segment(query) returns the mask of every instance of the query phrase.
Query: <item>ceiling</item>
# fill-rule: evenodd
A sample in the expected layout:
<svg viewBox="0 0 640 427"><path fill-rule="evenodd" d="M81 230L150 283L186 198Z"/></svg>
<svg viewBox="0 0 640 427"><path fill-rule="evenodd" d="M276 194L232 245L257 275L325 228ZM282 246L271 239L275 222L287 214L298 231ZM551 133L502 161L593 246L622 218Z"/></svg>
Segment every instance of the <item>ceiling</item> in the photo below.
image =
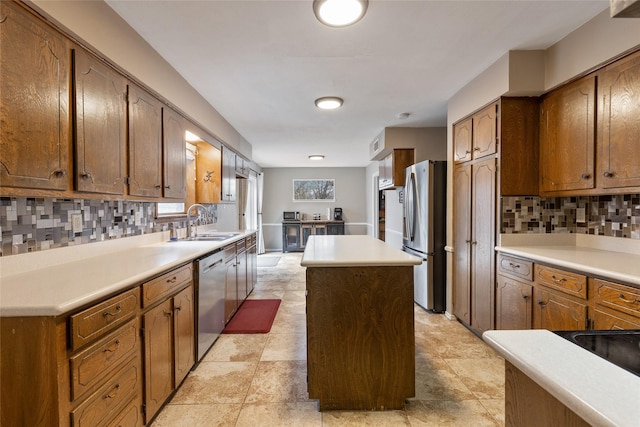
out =
<svg viewBox="0 0 640 427"><path fill-rule="evenodd" d="M203 96L253 146L253 160L262 167L363 167L370 163L367 145L387 126L446 126L447 100L509 50L546 49L609 6L609 0L503 0L493 1L371 0L365 17L354 26L343 28L326 27L314 18L311 0L139 1L105 0L121 16ZM317 110L313 101L320 96L340 96L346 101L341 109L330 111ZM320 162L308 160L310 154L324 154L326 159ZM397 118L403 112L411 114L406 120Z"/></svg>

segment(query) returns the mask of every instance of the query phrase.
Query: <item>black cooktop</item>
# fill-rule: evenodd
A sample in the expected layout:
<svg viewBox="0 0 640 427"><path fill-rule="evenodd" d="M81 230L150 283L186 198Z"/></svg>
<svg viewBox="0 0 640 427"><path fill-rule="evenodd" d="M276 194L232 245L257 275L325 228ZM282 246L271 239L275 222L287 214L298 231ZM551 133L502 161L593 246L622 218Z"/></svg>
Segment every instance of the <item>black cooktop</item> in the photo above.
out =
<svg viewBox="0 0 640 427"><path fill-rule="evenodd" d="M556 331L555 333L616 365L636 375L640 376L640 330L626 330L604 331Z"/></svg>

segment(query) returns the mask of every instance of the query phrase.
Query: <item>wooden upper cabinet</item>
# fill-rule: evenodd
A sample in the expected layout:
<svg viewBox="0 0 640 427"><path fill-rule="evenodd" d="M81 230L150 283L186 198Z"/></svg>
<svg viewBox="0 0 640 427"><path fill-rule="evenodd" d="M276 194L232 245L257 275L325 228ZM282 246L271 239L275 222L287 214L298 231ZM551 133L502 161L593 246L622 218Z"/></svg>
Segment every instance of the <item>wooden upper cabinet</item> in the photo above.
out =
<svg viewBox="0 0 640 427"><path fill-rule="evenodd" d="M473 125L473 144L472 157L475 159L496 153L497 149L496 139L497 125L497 104L492 104L472 116Z"/></svg>
<svg viewBox="0 0 640 427"><path fill-rule="evenodd" d="M162 169L162 107L161 102L144 90L134 85L129 85L129 194L133 196L152 197L158 198L162 196Z"/></svg>
<svg viewBox="0 0 640 427"><path fill-rule="evenodd" d="M122 75L92 55L80 48L75 48L74 53L75 98L76 108L75 122L76 128L76 142L75 151L76 173L75 181L77 191L111 194L125 194L126 169L127 81Z"/></svg>
<svg viewBox="0 0 640 427"><path fill-rule="evenodd" d="M393 149L383 160L379 161L379 189L390 189L404 186L405 182L405 169L415 163L414 149Z"/></svg>
<svg viewBox="0 0 640 427"><path fill-rule="evenodd" d="M220 203L222 191L221 187L222 179L222 169L221 150L215 147L206 142L202 142L198 144L198 153L196 163L196 203L215 204Z"/></svg>
<svg viewBox="0 0 640 427"><path fill-rule="evenodd" d="M221 180L222 192L221 196L222 202L236 202L236 175L235 171L236 159L236 153L224 146L222 148L222 178Z"/></svg>
<svg viewBox="0 0 640 427"><path fill-rule="evenodd" d="M186 128L184 119L180 114L167 107L163 107L163 140L164 160L163 164L164 178L164 187L163 194L165 198L184 199L186 195L186 145L185 134Z"/></svg>
<svg viewBox="0 0 640 427"><path fill-rule="evenodd" d="M472 117L457 123L453 126L454 138L454 162L464 162L472 159L471 152L472 154Z"/></svg>
<svg viewBox="0 0 640 427"><path fill-rule="evenodd" d="M70 163L71 137L69 128L70 76L71 50L67 39L14 2L2 1L0 7L0 180L2 187L12 187L53 190L69 190L71 186L71 167Z"/></svg>
<svg viewBox="0 0 640 427"><path fill-rule="evenodd" d="M604 68L598 73L599 112L601 121L598 134L598 173L597 177L598 187L606 188L629 187L640 187L640 51L631 55Z"/></svg>
<svg viewBox="0 0 640 427"><path fill-rule="evenodd" d="M549 93L542 101L540 131L540 187L541 193L570 190L594 189L595 109L596 78L592 75L562 87Z"/></svg>

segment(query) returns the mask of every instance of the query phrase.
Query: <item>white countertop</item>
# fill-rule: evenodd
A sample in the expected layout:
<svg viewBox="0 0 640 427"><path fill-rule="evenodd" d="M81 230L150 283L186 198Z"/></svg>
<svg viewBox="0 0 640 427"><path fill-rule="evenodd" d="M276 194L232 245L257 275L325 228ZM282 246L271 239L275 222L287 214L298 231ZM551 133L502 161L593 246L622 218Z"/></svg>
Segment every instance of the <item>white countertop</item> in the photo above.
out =
<svg viewBox="0 0 640 427"><path fill-rule="evenodd" d="M596 276L640 286L640 241L630 239L612 238L574 234L558 235L528 235L501 235L501 245L496 247L496 251L530 259L536 261L579 271Z"/></svg>
<svg viewBox="0 0 640 427"><path fill-rule="evenodd" d="M133 237L89 244L0 258L1 275L0 280L0 316L57 316L98 300L165 271L223 247L250 234L255 231L246 231L225 241L168 241L168 233L154 233L143 238Z"/></svg>
<svg viewBox="0 0 640 427"><path fill-rule="evenodd" d="M640 377L623 369L547 330L526 330L516 331L503 330L499 331L488 331L483 334L483 339L502 356L575 413L594 426L637 426L640 419Z"/></svg>
<svg viewBox="0 0 640 427"><path fill-rule="evenodd" d="M328 236L310 236L306 245L301 264L305 267L338 267L361 266L408 266L419 265L422 261L418 258L408 254L372 236L364 235L332 235Z"/></svg>

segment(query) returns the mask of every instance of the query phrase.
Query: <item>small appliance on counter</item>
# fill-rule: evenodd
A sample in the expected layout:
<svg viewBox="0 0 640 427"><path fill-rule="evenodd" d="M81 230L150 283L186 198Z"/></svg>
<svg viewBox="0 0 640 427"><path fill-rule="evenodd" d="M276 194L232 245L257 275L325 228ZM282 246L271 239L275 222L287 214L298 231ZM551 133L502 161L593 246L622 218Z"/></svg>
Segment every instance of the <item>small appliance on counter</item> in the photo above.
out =
<svg viewBox="0 0 640 427"><path fill-rule="evenodd" d="M298 211L284 211L283 214L283 220L300 220L300 212Z"/></svg>
<svg viewBox="0 0 640 427"><path fill-rule="evenodd" d="M342 208L340 208L336 207L335 209L334 207L333 219L337 221L341 221L343 220L342 215Z"/></svg>

